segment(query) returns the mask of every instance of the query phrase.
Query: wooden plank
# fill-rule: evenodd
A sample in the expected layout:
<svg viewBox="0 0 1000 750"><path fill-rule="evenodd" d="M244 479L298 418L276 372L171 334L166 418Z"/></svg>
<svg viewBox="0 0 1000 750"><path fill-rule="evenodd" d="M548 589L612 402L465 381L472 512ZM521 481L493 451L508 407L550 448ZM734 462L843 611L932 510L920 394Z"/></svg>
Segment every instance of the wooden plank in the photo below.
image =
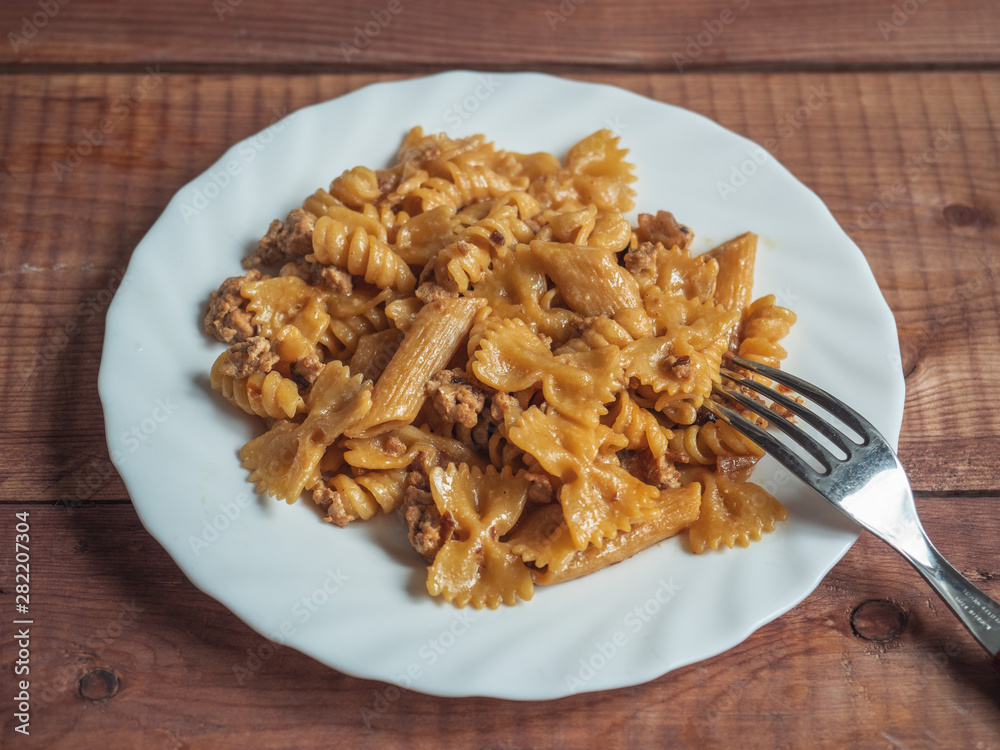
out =
<svg viewBox="0 0 1000 750"><path fill-rule="evenodd" d="M335 743L349 747L417 748L461 747L640 747L719 748L745 746L747 737L759 737L768 748L797 748L818 741L822 747L992 747L1000 730L995 676L985 654L903 560L871 537L863 537L808 599L728 652L640 686L543 702L435 698L343 675L289 649L272 647L213 600L196 590L143 528L128 505L67 509L20 505L31 513L31 690L33 709L30 738L18 738L18 747L104 747L112 727L117 745L125 747L243 748L320 748ZM1000 597L1000 569L995 550L1000 524L996 498L929 498L918 503L928 531L955 565L994 597ZM4 626L0 683L8 690L17 651L12 629ZM4 548L2 588L9 593L12 549ZM0 732L13 737L13 717L5 711ZM250 676L233 670L249 665ZM117 691L107 698L108 680Z"/></svg>
<svg viewBox="0 0 1000 750"><path fill-rule="evenodd" d="M9 0L0 6L0 25L8 39L0 50L0 63L212 63L237 66L252 63L416 70L418 66L531 68L592 66L669 71L762 64L779 65L819 65L995 63L1000 57L1000 14L993 0L952 0L944 4L910 0L894 4L849 0L839 3L810 0L791 3L768 0L715 0L697 3L662 3L655 0L561 0L542 3L514 0L500 4L462 3L415 4L408 0L315 3L298 0L283 3L278 14L270 3L238 0L189 0L153 5L136 0L114 3L70 3L65 0ZM443 40L442 29L454 30Z"/></svg>
<svg viewBox="0 0 1000 750"><path fill-rule="evenodd" d="M7 118L0 149L0 318L7 334L0 375L8 399L5 429L0 435L3 500L124 499L124 487L108 466L96 382L107 302L135 246L175 191L210 165L229 145L267 126L276 115L394 76L203 76L174 74L158 79L144 75L16 75L0 77L0 101ZM992 73L844 74L722 74L709 77L614 75L588 77L691 108L770 147L777 157L825 201L863 249L899 324L908 393L901 451L916 490L924 492L983 492L998 488L998 469L991 456L1000 445L1000 394L983 381L1000 363L1000 287L997 280L1000 200L994 165L1000 160L994 124L1000 116L1000 75ZM84 147L105 116L117 118L99 146ZM131 95L145 84L148 90L141 101Z"/></svg>

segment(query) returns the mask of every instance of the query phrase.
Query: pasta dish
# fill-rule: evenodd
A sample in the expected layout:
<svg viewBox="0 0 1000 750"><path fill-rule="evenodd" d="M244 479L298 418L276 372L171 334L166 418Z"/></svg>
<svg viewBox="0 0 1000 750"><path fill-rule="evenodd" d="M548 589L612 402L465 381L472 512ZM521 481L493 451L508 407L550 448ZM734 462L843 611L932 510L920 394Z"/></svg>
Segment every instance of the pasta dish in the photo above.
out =
<svg viewBox="0 0 1000 750"><path fill-rule="evenodd" d="M293 504L306 491L331 523L342 526L395 510L405 522L411 544L428 564L427 590L457 606L492 607L532 598L534 586L573 580L683 532L693 553L751 543L787 516L782 504L748 479L763 451L704 408L724 362L732 354L777 366L786 353L779 343L796 319L771 296L751 298L757 236L746 232L701 255L691 255L693 232L665 211L638 215L635 227L624 215L635 207L634 170L616 136L604 129L573 145L564 161L549 153L520 154L501 150L481 135L456 139L415 128L405 136L392 167L349 169L270 227L244 264L246 273L225 280L209 300L205 331L228 346L211 367L211 387L236 406L263 419L268 429L241 448L240 457L258 491Z"/></svg>

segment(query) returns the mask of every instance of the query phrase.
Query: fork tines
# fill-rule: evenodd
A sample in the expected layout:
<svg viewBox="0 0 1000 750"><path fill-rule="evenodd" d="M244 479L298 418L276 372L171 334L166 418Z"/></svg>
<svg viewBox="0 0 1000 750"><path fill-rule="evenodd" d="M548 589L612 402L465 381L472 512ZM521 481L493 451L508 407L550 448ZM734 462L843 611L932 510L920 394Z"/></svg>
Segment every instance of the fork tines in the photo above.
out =
<svg viewBox="0 0 1000 750"><path fill-rule="evenodd" d="M797 400L727 368L721 370L723 377L741 387L752 390L811 425L849 458L858 447L868 444L869 436L874 429L863 417L823 390L799 378L772 367L733 356L732 364L748 372L761 375L799 393L826 410L861 436L860 444L849 438ZM724 384L716 384L713 389L716 394L762 417L797 443L826 469L822 474L827 474L835 463L845 459L836 456L822 444L788 419L745 393ZM717 400L707 404L711 410L756 442L767 452L799 476L812 476L818 473L784 444L747 418Z"/></svg>
<svg viewBox="0 0 1000 750"><path fill-rule="evenodd" d="M944 559L929 540L920 523L905 471L888 442L868 421L850 407L819 388L772 367L733 357L720 372L725 382L713 385L714 398L706 401L707 408L753 441L851 519L899 551L926 579L992 657L994 665L1000 670L1000 604L981 591ZM854 440L798 401L736 371L772 379L789 392L797 392L835 417L861 438ZM737 409L761 416L796 443L826 470L820 472L808 465L800 453L741 414ZM779 412L794 414L845 455L841 458L797 425L756 398L757 394L771 400Z"/></svg>

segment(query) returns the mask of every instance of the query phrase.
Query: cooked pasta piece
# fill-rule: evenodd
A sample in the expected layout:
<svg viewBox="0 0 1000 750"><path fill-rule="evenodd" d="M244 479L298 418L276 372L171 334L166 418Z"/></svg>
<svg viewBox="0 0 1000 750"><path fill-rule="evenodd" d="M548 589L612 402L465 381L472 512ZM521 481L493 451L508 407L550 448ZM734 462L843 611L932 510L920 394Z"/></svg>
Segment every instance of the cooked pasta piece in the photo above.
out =
<svg viewBox="0 0 1000 750"><path fill-rule="evenodd" d="M625 161L626 150L619 147L619 139L609 130L601 130L575 144L568 153L566 167L553 174L549 173L535 181L529 190L540 202L553 208L575 203L579 209L593 203L598 209L616 209L623 212L633 209L635 192L630 185L636 179L633 173L633 165Z"/></svg>
<svg viewBox="0 0 1000 750"><path fill-rule="evenodd" d="M527 468L524 460L525 452L517 446L501 431L497 430L490 435L486 445L486 450L491 464L496 468L511 467L519 468L523 466Z"/></svg>
<svg viewBox="0 0 1000 750"><path fill-rule="evenodd" d="M485 606L494 609L502 602L511 606L518 597L527 601L534 595L531 573L507 543L500 540L512 527L522 512L527 496L529 482L522 477L513 475L509 470L498 472L491 467L485 473L468 467L451 465L447 470L436 468L430 473L430 488L439 513L450 517L456 525L456 531L440 549L428 571L427 591L459 606L470 604L478 610Z"/></svg>
<svg viewBox="0 0 1000 750"><path fill-rule="evenodd" d="M390 328L385 330L371 333L361 336L358 340L349 364L352 373L362 374L365 379L376 384L402 342L404 336L403 332L394 328Z"/></svg>
<svg viewBox="0 0 1000 750"><path fill-rule="evenodd" d="M578 317L571 309L552 305L549 286L544 269L527 245L517 247L513 253L495 261L490 274L475 285L469 295L485 299L499 319L519 319L534 331L547 336L555 342L563 343L570 335L571 324Z"/></svg>
<svg viewBox="0 0 1000 750"><path fill-rule="evenodd" d="M415 285L415 277L405 262L383 241L376 235L369 234L364 227L360 226L352 231L345 222L324 215L317 220L313 236L313 255L306 258L344 268L353 274L363 276L366 281L384 289L390 287L405 293L411 291Z"/></svg>
<svg viewBox="0 0 1000 750"><path fill-rule="evenodd" d="M517 527L511 535L509 541L512 551L522 558L524 562L534 564L536 580L545 576L561 573L579 553L563 514L562 506L558 503L550 503L532 507L523 513Z"/></svg>
<svg viewBox="0 0 1000 750"><path fill-rule="evenodd" d="M467 464L484 468L487 463L484 458L459 441L426 431L412 425L408 425L373 437L348 439L343 442L347 450L343 458L352 467L368 471L406 468L422 457L428 466L445 465L450 463Z"/></svg>
<svg viewBox="0 0 1000 750"><path fill-rule="evenodd" d="M594 420L607 411L604 405L612 400L621 386L620 348L611 345L594 350L555 356L543 342L519 319L490 321L477 349L472 370L481 382L499 391L509 392L520 391L540 383L546 401L565 413L577 415L584 420Z"/></svg>
<svg viewBox="0 0 1000 750"><path fill-rule="evenodd" d="M612 538L620 531L628 531L633 523L651 518L658 514L652 502L658 493L656 489L642 482L614 463L599 460L599 454L610 444L618 448L624 447L625 439L602 424L582 425L556 412L544 414L535 406L521 414L510 431L510 440L536 459L545 470L563 483L559 497L574 545L578 551L590 545L602 546L605 539Z"/></svg>
<svg viewBox="0 0 1000 750"><path fill-rule="evenodd" d="M404 332L408 330L425 303L420 297L405 297L405 298L393 300L385 305L385 313L387 318L392 321L394 327L400 331Z"/></svg>
<svg viewBox="0 0 1000 750"><path fill-rule="evenodd" d="M547 585L575 579L626 559L651 546L674 536L697 521L701 510L702 498L701 486L695 481L680 488L661 491L658 501L660 514L654 519L637 523L629 534L620 534L600 548L591 546L582 551L573 551L572 555L559 561L558 565L549 564L544 570L535 574L535 583Z"/></svg>
<svg viewBox="0 0 1000 750"><path fill-rule="evenodd" d="M651 245L647 243L628 253L625 258L625 268L631 272L643 290L648 291L650 286L654 286L663 295L667 295L667 301L677 304L682 310L687 307L683 302L695 300L705 302L712 298L715 291L719 269L718 261L705 255L692 256L689 249L680 246L666 247L661 244Z"/></svg>
<svg viewBox="0 0 1000 750"><path fill-rule="evenodd" d="M368 520L380 511L388 512L397 506L402 499L406 486L405 471L398 469L389 471L371 472L356 478L346 474L339 474L316 485L313 489L313 501L326 510L326 520L342 527L355 520Z"/></svg>
<svg viewBox="0 0 1000 750"><path fill-rule="evenodd" d="M713 301L728 310L738 310L744 315L752 299L753 273L758 238L756 234L748 232L722 244L705 255L717 261L718 269Z"/></svg>
<svg viewBox="0 0 1000 750"><path fill-rule="evenodd" d="M657 403L656 409L662 409L668 398L693 399L698 405L711 394L713 380L717 379L722 356L735 316L728 313L712 323L710 330L698 331L685 327L670 335L642 338L628 345L622 352L626 376L652 389L653 393L667 397Z"/></svg>
<svg viewBox="0 0 1000 750"><path fill-rule="evenodd" d="M318 357L318 353L315 343L311 341L296 327L291 324L280 329L274 337L275 349L281 362L287 363L290 367L295 364L306 362Z"/></svg>
<svg viewBox="0 0 1000 750"><path fill-rule="evenodd" d="M502 204L491 210L489 214L461 232L457 240L440 251L434 262L435 273L438 283L446 288L462 292L466 291L486 274L494 257L504 258L518 242L524 243L531 240L534 234L519 216L516 205Z"/></svg>
<svg viewBox="0 0 1000 750"><path fill-rule="evenodd" d="M258 371L244 377L236 377L223 373L223 367L228 352L223 352L211 368L210 381L213 389L247 413L267 418L290 418L305 410L305 404L295 383L274 370L267 372Z"/></svg>
<svg viewBox="0 0 1000 750"><path fill-rule="evenodd" d="M440 176L425 175L418 185L407 194L402 202L403 208L413 214L444 206L456 208L500 196L519 186L484 165L461 164L455 161L444 162L438 171Z"/></svg>
<svg viewBox="0 0 1000 750"><path fill-rule="evenodd" d="M397 255L407 263L422 266L436 258L439 252L454 241L457 227L454 206L447 205L428 210L408 218L400 223L397 229L395 251Z"/></svg>
<svg viewBox="0 0 1000 750"><path fill-rule="evenodd" d="M720 458L732 458L738 456L752 457L752 464L763 455L763 450L752 441L727 423L719 421L685 427L682 431L677 429L669 439L668 446L674 460L695 465L715 465Z"/></svg>
<svg viewBox="0 0 1000 750"><path fill-rule="evenodd" d="M241 288L241 295L248 300L247 308L253 315L253 321L261 336L271 339L277 336L278 332L288 325L293 325L313 344L321 340L329 324L330 317L329 306L339 307L340 302L333 300L333 294L320 288L311 286L304 280L296 276L282 276L246 283Z"/></svg>
<svg viewBox="0 0 1000 750"><path fill-rule="evenodd" d="M268 432L246 444L240 452L243 466L251 471L250 480L256 484L257 490L292 503L297 500L305 488L314 486L319 479L319 464L327 448L349 427L365 415L371 407L371 386L363 382L360 376L352 378L347 367L331 363L324 370L310 391L307 404L308 414L301 424L279 419Z"/></svg>
<svg viewBox="0 0 1000 750"><path fill-rule="evenodd" d="M381 218L377 209L369 203L361 205L361 210L356 210L340 205L332 205L326 208L325 213L318 215L327 217L343 224L348 234L353 234L360 228L371 237L375 238L381 243L389 242L388 230ZM314 240L316 233L314 228Z"/></svg>
<svg viewBox="0 0 1000 750"><path fill-rule="evenodd" d="M563 243L540 242L536 240L531 243L531 249L559 290L568 307L583 316L603 315L612 317L621 310L642 308L642 301L638 285L633 277L618 264L613 253L609 251Z"/></svg>
<svg viewBox="0 0 1000 750"><path fill-rule="evenodd" d="M338 345L334 351L336 355L343 357L354 353L357 349L361 340L365 337L373 333L384 331L390 327L390 322L383 308L374 306L355 315L339 319L333 317L329 323L329 330Z"/></svg>
<svg viewBox="0 0 1000 750"><path fill-rule="evenodd" d="M624 436L627 441L625 448L631 450L648 449L654 458L659 458L667 453L671 446L673 431L663 425L653 411L640 407L626 390L620 394L615 408L609 414L614 420L611 426L613 431Z"/></svg>
<svg viewBox="0 0 1000 750"><path fill-rule="evenodd" d="M543 213L543 218L546 222L545 226L539 231L536 237L536 241L546 241L558 243L568 243L574 246L587 246L589 238L595 229L598 211L596 206L592 204L586 208L575 211L560 211L549 209Z"/></svg>
<svg viewBox="0 0 1000 750"><path fill-rule="evenodd" d="M736 544L745 547L752 541L759 541L764 531L774 531L775 522L787 520L787 510L769 493L761 487L750 482L733 482L718 474L703 470L691 478L700 482L703 488L701 510L698 520L689 528L689 539L692 550L698 555L708 548L716 550L723 544L730 548Z"/></svg>
<svg viewBox="0 0 1000 750"><path fill-rule="evenodd" d="M587 246L593 248L617 253L629 247L632 234L632 230L628 221L618 209L598 210L593 229L587 239Z"/></svg>
<svg viewBox="0 0 1000 750"><path fill-rule="evenodd" d="M344 172L331 183L329 193L347 207L358 208L372 204L382 196L378 181L378 177L374 171L364 166L358 166Z"/></svg>
<svg viewBox="0 0 1000 750"><path fill-rule="evenodd" d="M774 367L779 367L781 361L787 356L787 352L778 342L788 334L796 319L795 314L790 310L775 304L775 296L771 294L752 302L747 312L738 349L739 356L749 360Z"/></svg>

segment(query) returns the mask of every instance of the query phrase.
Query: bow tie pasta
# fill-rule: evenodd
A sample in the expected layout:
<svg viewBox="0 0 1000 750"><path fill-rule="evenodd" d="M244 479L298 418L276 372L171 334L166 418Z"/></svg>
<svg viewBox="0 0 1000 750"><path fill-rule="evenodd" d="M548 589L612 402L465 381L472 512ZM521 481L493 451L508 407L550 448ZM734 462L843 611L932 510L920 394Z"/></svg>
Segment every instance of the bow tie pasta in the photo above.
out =
<svg viewBox="0 0 1000 750"><path fill-rule="evenodd" d="M266 430L239 454L258 490L292 504L305 491L339 527L395 510L406 523L411 544L428 565L427 589L457 606L496 607L532 597L534 586L569 580L610 565L668 537L685 534L692 552L748 544L786 518L784 506L748 478L764 452L705 408L721 369L734 354L776 366L786 353L779 343L796 319L771 296L751 298L757 237L747 232L702 255L691 255L692 231L667 212L640 213L635 227L624 216L634 208L634 169L615 135L602 130L573 145L564 162L549 153L521 154L501 150L481 135L458 139L417 129L407 134L391 167L354 166L271 226L244 264L247 273L227 279L210 298L204 328L227 346L211 369L211 385L225 400L263 420Z"/></svg>

